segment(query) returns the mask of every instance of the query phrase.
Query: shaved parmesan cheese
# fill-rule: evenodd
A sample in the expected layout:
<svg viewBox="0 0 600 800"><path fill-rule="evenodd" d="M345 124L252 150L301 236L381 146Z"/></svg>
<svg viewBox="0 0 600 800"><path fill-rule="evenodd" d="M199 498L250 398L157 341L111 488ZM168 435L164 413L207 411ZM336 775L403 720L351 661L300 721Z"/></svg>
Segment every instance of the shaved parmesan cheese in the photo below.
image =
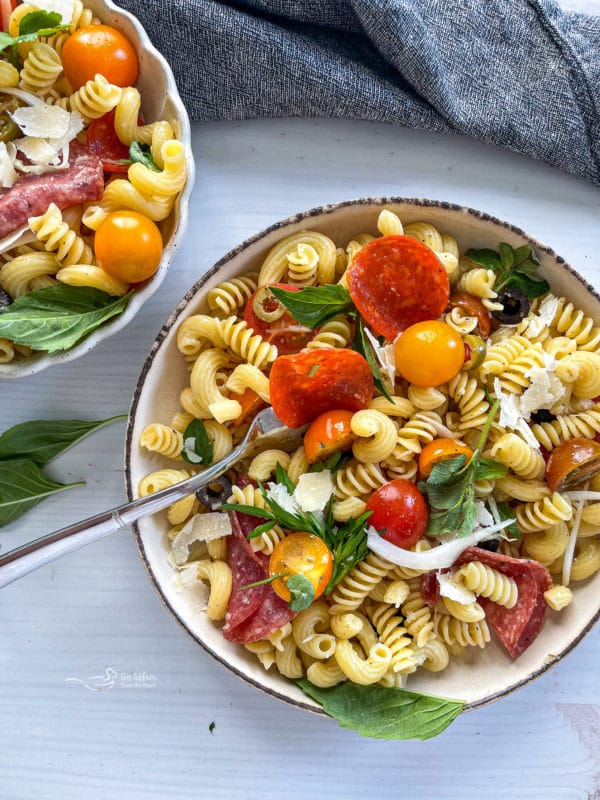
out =
<svg viewBox="0 0 600 800"><path fill-rule="evenodd" d="M273 500L286 511L291 514L297 514L299 510L298 504L294 498L283 484L270 482L266 493L268 498Z"/></svg>
<svg viewBox="0 0 600 800"><path fill-rule="evenodd" d="M331 477L331 473L328 469L320 472L306 473L299 476L298 483L294 492L294 498L303 512L322 512L334 491L333 483Z"/></svg>
<svg viewBox="0 0 600 800"><path fill-rule="evenodd" d="M490 526L499 521L499 519L494 519L493 515L488 510L484 502L480 500L476 500L475 503L477 511L474 527L477 528L482 528Z"/></svg>
<svg viewBox="0 0 600 800"><path fill-rule="evenodd" d="M79 111L73 110L69 114L67 130L62 137L49 137L49 143L58 150L62 149L72 141L85 127L85 123L83 118Z"/></svg>
<svg viewBox="0 0 600 800"><path fill-rule="evenodd" d="M4 188L8 188L12 187L18 178L17 174L14 167L14 154L15 149L13 144L10 150L5 142L0 141L0 185ZM11 149L13 154L11 157Z"/></svg>
<svg viewBox="0 0 600 800"><path fill-rule="evenodd" d="M205 611L208 606L208 602L210 594L210 589L209 585L198 578L197 571L197 565L193 562L184 566L179 570L173 573L171 577L171 584L176 592L186 595L187 600L196 611Z"/></svg>
<svg viewBox="0 0 600 800"><path fill-rule="evenodd" d="M206 542L232 534L231 522L228 514L224 512L209 512L207 513L194 515L179 532L172 543L173 558L176 565L182 565L187 561L191 544L199 542Z"/></svg>
<svg viewBox="0 0 600 800"><path fill-rule="evenodd" d="M48 138L63 138L69 129L70 113L59 107L44 104L40 106L19 108L10 115L13 120L21 130L25 136Z"/></svg>
<svg viewBox="0 0 600 800"><path fill-rule="evenodd" d="M500 403L499 412L499 425L506 428L515 428L518 423L520 415L520 412L517 395L503 393L501 388L500 379L496 376L493 383L495 396L499 399Z"/></svg>
<svg viewBox="0 0 600 800"><path fill-rule="evenodd" d="M69 24L72 20L73 16L74 4L73 0L36 0L35 4L35 8L49 12L55 12L60 14L62 19L62 24Z"/></svg>
<svg viewBox="0 0 600 800"><path fill-rule="evenodd" d="M14 140L15 145L22 154L30 161L35 164L42 165L49 165L51 161L58 157L58 150L50 145L47 140L39 137L27 137Z"/></svg>
<svg viewBox="0 0 600 800"><path fill-rule="evenodd" d="M525 324L521 331L530 338L534 338L538 336L547 328L551 325L558 309L559 303L559 298L549 294L541 303L536 314L523 320Z"/></svg>
<svg viewBox="0 0 600 800"><path fill-rule="evenodd" d="M486 528L477 530L465 537L453 539L424 552L415 552L401 548L382 538L372 525L367 530L367 541L369 549L376 554L396 565L421 570L426 572L450 567L465 549L489 538L493 538L495 534L512 524L514 520L510 519Z"/></svg>
<svg viewBox="0 0 600 800"><path fill-rule="evenodd" d="M467 589L461 581L457 579L454 572L438 573L437 579L440 589L440 595L448 598L462 605L468 605L476 601L476 596L473 592Z"/></svg>

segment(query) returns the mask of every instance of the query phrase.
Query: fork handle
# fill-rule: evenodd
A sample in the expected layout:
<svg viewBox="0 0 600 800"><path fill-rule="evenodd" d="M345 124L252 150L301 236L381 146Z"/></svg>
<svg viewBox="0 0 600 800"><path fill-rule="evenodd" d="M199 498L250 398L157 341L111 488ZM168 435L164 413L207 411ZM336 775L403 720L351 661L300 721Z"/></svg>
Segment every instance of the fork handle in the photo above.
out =
<svg viewBox="0 0 600 800"><path fill-rule="evenodd" d="M142 517L153 514L211 483L222 474L243 455L245 448L243 442L222 460L206 470L183 481L146 496L88 518L44 536L6 553L0 555L0 588L1 588L75 550L130 526Z"/></svg>

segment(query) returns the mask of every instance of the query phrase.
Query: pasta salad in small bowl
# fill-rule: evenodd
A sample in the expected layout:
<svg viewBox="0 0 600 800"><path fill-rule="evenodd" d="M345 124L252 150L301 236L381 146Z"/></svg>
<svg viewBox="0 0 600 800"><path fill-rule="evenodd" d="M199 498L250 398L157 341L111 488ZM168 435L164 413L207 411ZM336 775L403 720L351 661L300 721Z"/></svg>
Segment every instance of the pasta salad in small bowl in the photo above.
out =
<svg viewBox="0 0 600 800"><path fill-rule="evenodd" d="M242 440L253 418L269 406L296 437L296 445L272 446L238 462L216 482L135 526L141 557L166 607L204 648L244 680L299 707L333 716L344 726L377 738L427 738L440 732L461 712L497 699L533 679L571 650L598 619L600 568L600 298L561 258L518 228L479 211L430 200L369 197L311 210L271 226L231 251L190 289L159 333L139 379L130 414L126 450L127 491L130 499L163 489L221 460Z"/></svg>
<svg viewBox="0 0 600 800"><path fill-rule="evenodd" d="M0 377L21 377L80 356L126 325L161 284L185 230L194 174L188 116L179 96L171 70L136 19L107 0L34 0L30 3L4 2L0 35Z"/></svg>

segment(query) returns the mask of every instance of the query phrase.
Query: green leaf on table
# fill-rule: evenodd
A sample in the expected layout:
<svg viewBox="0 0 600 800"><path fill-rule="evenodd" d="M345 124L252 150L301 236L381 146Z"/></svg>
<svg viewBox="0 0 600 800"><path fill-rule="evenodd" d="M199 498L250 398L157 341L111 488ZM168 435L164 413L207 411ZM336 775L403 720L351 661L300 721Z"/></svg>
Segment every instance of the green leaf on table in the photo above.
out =
<svg viewBox="0 0 600 800"><path fill-rule="evenodd" d="M292 291L269 285L269 290L286 308L297 322L314 329L332 317L337 315L354 311L354 305L349 292L346 288L338 284L330 284L317 287L305 287L298 291Z"/></svg>
<svg viewBox="0 0 600 800"><path fill-rule="evenodd" d="M211 464L214 456L212 443L208 435L205 424L200 419L193 419L187 426L183 434L183 448L181 454L184 461L193 464L201 464L206 467Z"/></svg>
<svg viewBox="0 0 600 800"><path fill-rule="evenodd" d="M437 697L399 689L376 686L363 686L347 682L325 689L314 686L304 678L295 682L307 695L318 702L328 714L337 720L341 727L349 728L366 737L388 740L429 739L441 733L455 719L465 706L463 701Z"/></svg>
<svg viewBox="0 0 600 800"><path fill-rule="evenodd" d="M126 419L126 415L118 415L99 421L67 420L33 420L17 424L4 432L0 436L0 460L19 458L27 458L39 465L45 464L89 434L115 421Z"/></svg>
<svg viewBox="0 0 600 800"><path fill-rule="evenodd" d="M14 459L0 462L0 527L8 524L30 509L46 497L60 491L71 488L84 485L83 482L68 484L61 484L51 480L31 459Z"/></svg>
<svg viewBox="0 0 600 800"><path fill-rule="evenodd" d="M19 344L50 353L68 349L105 322L123 312L132 296L132 292L122 297L114 297L103 291L90 287L79 287L62 284L58 284L30 292L18 298L0 312L0 336Z"/></svg>

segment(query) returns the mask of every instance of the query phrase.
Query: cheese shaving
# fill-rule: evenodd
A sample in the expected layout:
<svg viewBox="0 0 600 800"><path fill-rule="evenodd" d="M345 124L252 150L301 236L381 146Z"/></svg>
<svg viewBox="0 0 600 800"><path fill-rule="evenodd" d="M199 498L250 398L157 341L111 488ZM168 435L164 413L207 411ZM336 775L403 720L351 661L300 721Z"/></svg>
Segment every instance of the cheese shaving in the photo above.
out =
<svg viewBox="0 0 600 800"><path fill-rule="evenodd" d="M177 566L185 563L189 556L190 546L195 543L211 541L218 538L231 535L232 531L231 521L228 514L224 512L210 512L194 515L178 533L172 543L173 558Z"/></svg>
<svg viewBox="0 0 600 800"><path fill-rule="evenodd" d="M5 142L0 141L0 186L4 188L8 188L12 187L18 178L17 174L14 167L15 148L13 143L9 143L9 147Z"/></svg>
<svg viewBox="0 0 600 800"><path fill-rule="evenodd" d="M382 372L384 372L390 384L393 388L395 382L396 370L394 351L394 344L389 344L381 345L371 331L365 325L364 331L378 361Z"/></svg>
<svg viewBox="0 0 600 800"><path fill-rule="evenodd" d="M63 138L69 129L70 113L59 106L54 106L43 104L42 106L24 107L15 110L10 116L25 136L48 138Z"/></svg>
<svg viewBox="0 0 600 800"><path fill-rule="evenodd" d="M171 584L176 592L185 595L188 602L196 611L206 611L210 595L210 589L209 585L198 578L197 571L197 564L193 563L187 564L171 575Z"/></svg>
<svg viewBox="0 0 600 800"><path fill-rule="evenodd" d="M461 581L457 579L454 572L438 573L437 579L440 589L440 595L448 598L462 605L469 605L476 601L476 595L471 591L467 589Z"/></svg>
<svg viewBox="0 0 600 800"><path fill-rule="evenodd" d="M62 24L70 24L73 18L74 4L73 0L35 0L35 8L49 12L55 12L61 15Z"/></svg>
<svg viewBox="0 0 600 800"><path fill-rule="evenodd" d="M328 469L320 472L308 473L300 475L298 481L293 497L303 512L322 512L334 491L333 483L331 477L331 473Z"/></svg>
<svg viewBox="0 0 600 800"><path fill-rule="evenodd" d="M297 514L299 510L299 506L295 499L288 491L286 487L282 484L270 482L268 485L266 494L268 498L273 500L286 511L291 514Z"/></svg>

